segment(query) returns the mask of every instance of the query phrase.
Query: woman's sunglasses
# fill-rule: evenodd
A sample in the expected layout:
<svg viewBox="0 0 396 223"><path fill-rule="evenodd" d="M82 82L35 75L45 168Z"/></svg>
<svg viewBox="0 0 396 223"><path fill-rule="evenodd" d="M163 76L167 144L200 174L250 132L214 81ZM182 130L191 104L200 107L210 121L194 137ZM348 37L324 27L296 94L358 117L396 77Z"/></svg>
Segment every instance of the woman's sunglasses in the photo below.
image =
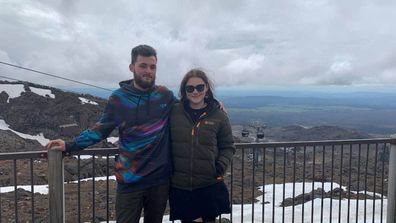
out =
<svg viewBox="0 0 396 223"><path fill-rule="evenodd" d="M191 85L186 85L185 87L185 91L188 93L193 93L195 88L197 91L198 92L203 92L205 88L205 84L200 84L195 86Z"/></svg>

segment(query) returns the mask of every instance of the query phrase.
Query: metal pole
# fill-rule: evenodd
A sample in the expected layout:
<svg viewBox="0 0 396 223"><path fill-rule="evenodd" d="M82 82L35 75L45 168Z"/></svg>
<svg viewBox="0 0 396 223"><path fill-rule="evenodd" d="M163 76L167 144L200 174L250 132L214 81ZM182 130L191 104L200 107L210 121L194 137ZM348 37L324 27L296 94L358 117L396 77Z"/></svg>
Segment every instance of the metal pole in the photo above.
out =
<svg viewBox="0 0 396 223"><path fill-rule="evenodd" d="M388 183L387 210L387 222L390 223L396 223L396 134L392 135L391 136L391 144L390 149L389 166Z"/></svg>
<svg viewBox="0 0 396 223"><path fill-rule="evenodd" d="M65 214L64 206L65 208L64 199L64 172L63 159L62 152L58 150L48 150L48 177L49 199L49 223L60 223L65 222Z"/></svg>

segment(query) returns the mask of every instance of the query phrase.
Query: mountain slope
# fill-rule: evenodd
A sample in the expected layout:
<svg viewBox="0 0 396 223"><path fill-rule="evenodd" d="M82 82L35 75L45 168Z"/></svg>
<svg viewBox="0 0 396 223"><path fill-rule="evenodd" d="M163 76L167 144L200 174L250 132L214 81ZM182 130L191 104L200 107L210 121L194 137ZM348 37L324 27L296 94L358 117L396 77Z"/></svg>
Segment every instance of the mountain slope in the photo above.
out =
<svg viewBox="0 0 396 223"><path fill-rule="evenodd" d="M34 136L42 134L43 138L50 139L59 138L70 139L94 124L98 120L100 115L106 104L106 100L88 95L82 95L63 91L58 89L25 82L12 82L0 81L0 120L3 120L3 125L17 132ZM11 132L7 133L2 132L1 135L7 135L8 139L12 134L16 140L20 140L18 136ZM0 147L12 146L12 143L5 143ZM0 151L5 151L10 149L0 149ZM28 143L30 148L34 144Z"/></svg>

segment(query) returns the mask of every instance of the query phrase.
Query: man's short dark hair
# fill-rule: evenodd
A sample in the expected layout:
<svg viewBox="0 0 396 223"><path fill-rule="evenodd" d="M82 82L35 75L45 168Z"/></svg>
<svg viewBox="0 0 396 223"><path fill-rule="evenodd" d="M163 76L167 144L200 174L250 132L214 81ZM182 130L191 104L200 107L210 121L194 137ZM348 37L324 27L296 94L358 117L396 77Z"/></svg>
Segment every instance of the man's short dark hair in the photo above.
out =
<svg viewBox="0 0 396 223"><path fill-rule="evenodd" d="M139 45L135 47L134 47L131 52L131 63L133 64L136 62L138 55L146 57L154 56L157 60L157 55L156 51L153 47L146 45Z"/></svg>

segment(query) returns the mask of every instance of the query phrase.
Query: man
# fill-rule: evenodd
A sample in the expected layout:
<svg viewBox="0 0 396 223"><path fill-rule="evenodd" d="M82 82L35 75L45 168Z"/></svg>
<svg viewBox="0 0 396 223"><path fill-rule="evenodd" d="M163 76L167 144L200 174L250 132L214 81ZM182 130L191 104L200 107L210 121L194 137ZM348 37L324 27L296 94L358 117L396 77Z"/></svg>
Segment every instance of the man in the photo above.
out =
<svg viewBox="0 0 396 223"><path fill-rule="evenodd" d="M134 79L120 82L120 88L114 91L110 97L107 105L99 121L91 128L83 132L71 142L66 142L60 139L50 141L46 146L47 149L56 149L68 152L81 150L106 138L117 126L119 131L119 153L115 165L117 183L116 206L116 214L117 222L138 222L143 208L144 210L144 223L156 223L161 222L168 198L169 184L171 169L170 154L169 150L170 142L168 123L170 111L175 101L173 93L165 87L155 85L157 57L155 49L146 45L139 45L132 49L131 55L132 59L129 69L133 73Z"/></svg>

